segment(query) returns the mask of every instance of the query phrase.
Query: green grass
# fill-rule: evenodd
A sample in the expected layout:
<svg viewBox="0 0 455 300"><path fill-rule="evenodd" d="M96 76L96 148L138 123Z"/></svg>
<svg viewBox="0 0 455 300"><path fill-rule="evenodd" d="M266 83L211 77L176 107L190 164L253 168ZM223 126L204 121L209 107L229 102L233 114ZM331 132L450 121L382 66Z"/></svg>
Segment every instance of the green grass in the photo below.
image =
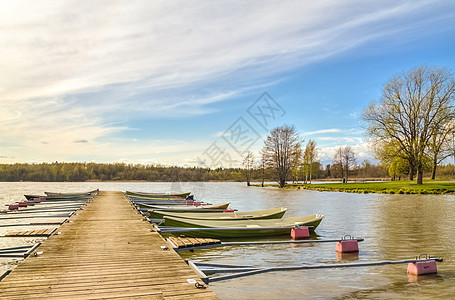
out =
<svg viewBox="0 0 455 300"><path fill-rule="evenodd" d="M289 184L284 188L291 189L303 189L323 191L333 191L355 193L375 193L398 194L450 194L455 193L455 182L449 182L430 180L426 180L423 185L418 185L413 181L397 181L379 182L357 183L336 183L314 184ZM270 184L266 186L272 186L276 187L279 185Z"/></svg>

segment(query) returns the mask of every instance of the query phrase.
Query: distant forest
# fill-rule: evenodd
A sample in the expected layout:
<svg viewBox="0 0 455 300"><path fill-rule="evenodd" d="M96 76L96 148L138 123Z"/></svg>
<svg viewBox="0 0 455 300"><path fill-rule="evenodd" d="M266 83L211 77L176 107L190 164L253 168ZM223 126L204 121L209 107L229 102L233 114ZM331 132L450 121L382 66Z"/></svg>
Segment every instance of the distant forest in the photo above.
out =
<svg viewBox="0 0 455 300"><path fill-rule="evenodd" d="M25 181L54 182L61 182L68 181L72 182L95 181L159 181L163 182L186 181L242 181L241 169L214 169L194 167L192 168L176 167L172 167L157 165L150 165L115 163L57 163L25 164L0 164L0 181L6 182Z"/></svg>
<svg viewBox="0 0 455 300"><path fill-rule="evenodd" d="M155 181L159 182L188 181L245 181L245 171L240 168L231 168L227 169L219 168L214 169L197 167L178 167L172 166L131 164L119 163L62 163L56 162L52 163L28 164L23 163L9 164L0 164L0 181L5 182L27 181L48 182L62 182L67 181L72 182L95 181ZM387 168L380 165L369 164L364 162L350 171L352 179L361 178L389 178ZM336 164L324 166L317 162L316 171L312 180L325 179L333 179L340 178L341 172ZM452 177L454 173L454 165L441 166L438 172L438 177ZM262 171L254 168L252 176L252 181L262 181ZM269 169L265 173L265 181L274 181L272 174ZM296 181L297 178L289 177L289 182Z"/></svg>

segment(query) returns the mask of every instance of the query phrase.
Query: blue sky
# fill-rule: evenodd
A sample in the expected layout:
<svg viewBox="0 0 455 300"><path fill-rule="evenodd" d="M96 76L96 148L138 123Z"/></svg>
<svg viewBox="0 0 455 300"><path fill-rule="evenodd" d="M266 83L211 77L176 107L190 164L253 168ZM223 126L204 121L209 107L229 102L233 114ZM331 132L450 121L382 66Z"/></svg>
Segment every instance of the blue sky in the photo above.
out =
<svg viewBox="0 0 455 300"><path fill-rule="evenodd" d="M380 98L382 87L394 74L422 64L442 66L454 71L455 35L455 3L448 1L252 1L248 2L178 1L100 1L92 2L70 1L0 1L0 163L70 161L146 163L187 166L204 164L208 166L235 166L241 159L239 154L248 149L257 154L268 131L279 124L294 124L304 140L314 139L318 145L320 161L324 164L330 163L335 149L348 144L354 148L358 162L374 159L362 134L361 112L371 100ZM264 91L280 109L264 127L249 113L262 103ZM232 135L237 128L246 135L239 139Z"/></svg>

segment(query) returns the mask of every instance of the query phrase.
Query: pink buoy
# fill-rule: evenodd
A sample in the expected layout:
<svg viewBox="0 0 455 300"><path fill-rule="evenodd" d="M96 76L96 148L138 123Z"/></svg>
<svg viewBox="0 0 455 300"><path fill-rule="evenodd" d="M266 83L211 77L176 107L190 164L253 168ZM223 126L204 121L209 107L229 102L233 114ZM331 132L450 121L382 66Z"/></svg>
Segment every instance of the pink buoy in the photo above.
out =
<svg viewBox="0 0 455 300"><path fill-rule="evenodd" d="M13 205L9 205L8 208L10 210L18 210L19 206L18 204L11 204Z"/></svg>
<svg viewBox="0 0 455 300"><path fill-rule="evenodd" d="M417 275L432 274L437 273L437 268L436 261L434 260L429 260L427 255L426 254L424 259L420 259L421 255L420 255L416 258L417 262L409 263L408 266L407 273L413 275Z"/></svg>
<svg viewBox="0 0 455 300"><path fill-rule="evenodd" d="M308 238L310 236L309 229L308 227L295 227L297 228L292 228L291 233L291 238L295 240L304 238Z"/></svg>
<svg viewBox="0 0 455 300"><path fill-rule="evenodd" d="M19 202L18 205L20 207L27 207L27 203L25 202Z"/></svg>
<svg viewBox="0 0 455 300"><path fill-rule="evenodd" d="M338 252L345 253L353 252L357 252L359 251L358 242L357 240L352 238L350 235L347 235L341 239L336 245L336 249L334 249Z"/></svg>

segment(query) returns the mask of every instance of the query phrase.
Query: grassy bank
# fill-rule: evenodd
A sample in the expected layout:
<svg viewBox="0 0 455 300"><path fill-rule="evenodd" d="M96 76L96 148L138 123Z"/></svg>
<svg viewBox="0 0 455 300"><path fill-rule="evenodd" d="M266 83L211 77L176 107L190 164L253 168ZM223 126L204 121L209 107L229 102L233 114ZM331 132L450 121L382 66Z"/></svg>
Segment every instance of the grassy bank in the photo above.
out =
<svg viewBox="0 0 455 300"><path fill-rule="evenodd" d="M314 184L289 184L284 188L291 189L304 189L322 191L331 191L355 193L374 193L397 194L451 194L455 193L455 182L439 181L435 181L425 181L423 185L418 185L413 181L395 181L381 182L349 183L336 183ZM266 186L273 186L278 187L278 185L272 184Z"/></svg>

